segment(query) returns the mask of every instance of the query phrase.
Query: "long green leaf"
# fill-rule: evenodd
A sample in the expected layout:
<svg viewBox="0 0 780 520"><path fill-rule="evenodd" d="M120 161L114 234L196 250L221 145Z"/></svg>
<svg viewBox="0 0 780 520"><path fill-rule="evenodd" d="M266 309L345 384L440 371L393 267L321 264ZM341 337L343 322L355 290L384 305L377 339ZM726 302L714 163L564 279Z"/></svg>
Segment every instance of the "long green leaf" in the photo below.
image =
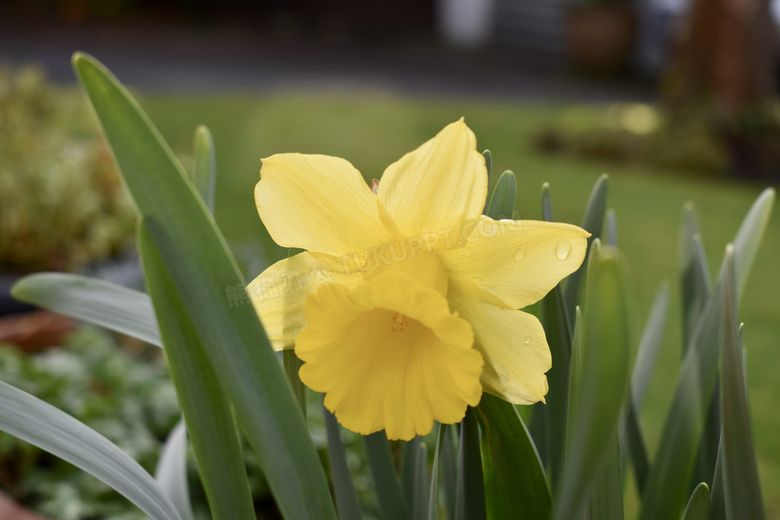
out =
<svg viewBox="0 0 780 520"><path fill-rule="evenodd" d="M480 451L479 426L474 410L470 407L461 423L458 459L457 486L457 493L455 513L456 520L486 520L486 507L483 475Z"/></svg>
<svg viewBox="0 0 780 520"><path fill-rule="evenodd" d="M440 456L441 476L440 478L444 492L446 516L448 520L454 520L457 497L457 469L456 454L453 443L453 436L456 431L454 427L447 427L444 432L444 438L442 443Z"/></svg>
<svg viewBox="0 0 780 520"><path fill-rule="evenodd" d="M521 418L513 405L489 394L484 394L477 409L483 426L482 455L485 484L485 494L488 517L495 520L522 518L546 519L552 516L552 498L543 467L533 442Z"/></svg>
<svg viewBox="0 0 780 520"><path fill-rule="evenodd" d="M416 451L416 458L414 462L414 482L412 516L412 520L428 520L429 515L430 499L429 477L427 468L428 456L428 451L427 447L424 443L420 442Z"/></svg>
<svg viewBox="0 0 780 520"><path fill-rule="evenodd" d="M507 170L502 173L492 194L486 210L487 216L495 220L504 219L512 219L514 214L516 194L516 179L514 173Z"/></svg>
<svg viewBox="0 0 780 520"><path fill-rule="evenodd" d="M723 480L726 510L730 518L747 518L758 520L764 519L764 511L750 419L742 348L739 335L739 328L737 316L737 282L734 264L734 248L727 248L726 259L727 267L723 281L722 330L721 340L722 344L721 361L722 385L723 392L721 401L723 422L722 431Z"/></svg>
<svg viewBox="0 0 780 520"><path fill-rule="evenodd" d="M378 497L382 518L403 520L409 517L405 499L394 468L388 442L384 430L364 437L368 460Z"/></svg>
<svg viewBox="0 0 780 520"><path fill-rule="evenodd" d="M491 152L487 149L485 149L482 154L484 158L486 167L487 175L487 185L489 189L491 185L492 169L492 156ZM483 212L484 214L487 210L488 198L486 202Z"/></svg>
<svg viewBox="0 0 780 520"><path fill-rule="evenodd" d="M292 392L251 305L228 306L226 290L242 286L244 281L224 240L202 200L158 132L131 96L103 66L84 54L76 54L73 61L77 75L100 123L122 177L144 221L224 389L235 407L250 443L254 449L282 515L288 518L335 518L335 510L323 470Z"/></svg>
<svg viewBox="0 0 780 520"><path fill-rule="evenodd" d="M587 518L591 520L623 520L624 515L622 479L623 475L621 467L621 449L616 431L609 443L604 462L600 469L589 499Z"/></svg>
<svg viewBox="0 0 780 520"><path fill-rule="evenodd" d="M657 357L662 343L669 306L669 290L667 284L663 284L657 292L641 336L633 371L631 377L631 392L633 404L637 411L641 411L654 369Z"/></svg>
<svg viewBox="0 0 780 520"><path fill-rule="evenodd" d="M718 280L696 327L681 367L670 408L665 421L655 459L649 472L647 485L643 494L640 518L644 520L673 518L680 515L684 507L700 438L702 434L708 409L718 373L719 345L718 336L722 302L722 282L727 265L724 261ZM740 283L739 273L747 274L742 262L750 266L757 252L766 227L767 218L774 199L774 192L766 189L753 205L738 231L734 241L734 262L738 288ZM744 252L738 248L737 243L744 247Z"/></svg>
<svg viewBox="0 0 780 520"><path fill-rule="evenodd" d="M212 215L214 213L214 209L216 189L216 158L213 138L207 127L201 125L196 130L194 140L194 166L190 176L194 185Z"/></svg>
<svg viewBox="0 0 780 520"><path fill-rule="evenodd" d="M581 227L592 234L588 240L589 250L590 252L590 246L596 238L600 239L604 221L606 209L606 203L608 188L608 176L605 174L599 177L592 190L586 208ZM580 282L587 269L587 256L579 269L570 275L567 282L564 297L566 308L571 312L577 304L580 287Z"/></svg>
<svg viewBox="0 0 780 520"><path fill-rule="evenodd" d="M741 301L745 288L749 273L759 249L773 206L775 198L775 189L766 187L758 197L743 220L737 232L733 243L737 257L735 262L737 295L737 300Z"/></svg>
<svg viewBox="0 0 780 520"><path fill-rule="evenodd" d="M639 494L643 492L649 468L647 451L639 424L639 417L642 406L661 345L669 306L669 292L668 287L665 283L658 290L640 340L637 356L632 373L630 386L631 398L625 417L622 448L630 457L634 471Z"/></svg>
<svg viewBox="0 0 780 520"><path fill-rule="evenodd" d="M709 505L710 496L709 489L705 482L701 482L694 490L688 502L683 515L683 520L710 520L710 503Z"/></svg>
<svg viewBox="0 0 780 520"><path fill-rule="evenodd" d="M615 434L619 416L625 401L625 394L628 384L628 360L631 341L630 316L631 301L622 259L614 248L603 246L594 248L589 266L587 294L583 322L583 341L572 367L570 390L569 413L564 479L556 500L555 518L562 520L574 518L582 512L595 479L609 453L610 442Z"/></svg>
<svg viewBox="0 0 780 520"><path fill-rule="evenodd" d="M360 507L347 461L347 454L341 436L339 424L334 415L323 406L325 421L331 473L338 515L340 520L358 520L362 518Z"/></svg>
<svg viewBox="0 0 780 520"><path fill-rule="evenodd" d="M446 424L438 424L437 440L434 455L431 474L431 479L429 496L428 515L427 520L439 520L440 513L439 498L439 464L447 428Z"/></svg>
<svg viewBox="0 0 780 520"><path fill-rule="evenodd" d="M546 403L535 403L531 420L531 430L536 445L543 462L549 469L553 491L557 489L562 471L567 425L572 332L570 315L564 302L563 292L559 284L541 300L541 320L545 330L553 361L552 367L547 374L549 388L546 398ZM545 183L542 188L542 213L544 221L553 221L552 209L549 184Z"/></svg>
<svg viewBox="0 0 780 520"><path fill-rule="evenodd" d="M103 436L64 412L19 389L0 381L0 429L55 455L98 478L126 497L154 520L180 520L181 516L171 501L164 495L157 482L132 458Z"/></svg>
<svg viewBox="0 0 780 520"><path fill-rule="evenodd" d="M682 299L682 306L683 354L687 349L693 337L695 327L701 316L707 301L712 291L706 257L699 232L699 227L693 204L689 202L684 205L680 232L679 259L679 265Z"/></svg>
<svg viewBox="0 0 780 520"><path fill-rule="evenodd" d="M59 273L39 273L24 277L15 284L11 292L15 298L72 318L103 327L138 338L156 346L162 346L160 336L150 298L146 294L93 278L73 274Z"/></svg>
<svg viewBox="0 0 780 520"><path fill-rule="evenodd" d="M218 520L250 519L254 517L252 501L244 465L241 444L231 405L224 393L210 360L155 244L144 225L138 227L138 242L148 289L153 301L165 347L168 364L196 457L202 482L208 498L213 517Z"/></svg>
<svg viewBox="0 0 780 520"><path fill-rule="evenodd" d="M187 477L187 462L186 458L187 448L187 436L185 423L182 419L174 428L169 435L162 449L155 472L155 477L164 493L176 507L184 520L193 520L194 518L191 507Z"/></svg>
<svg viewBox="0 0 780 520"><path fill-rule="evenodd" d="M682 297L683 335L683 354L685 354L694 334L694 330L701 317L712 291L706 257L697 220L692 203L686 203L683 210L683 222L680 235L680 266ZM716 381L716 388L711 397L691 480L692 487L703 481L711 485L717 455L721 426L719 393Z"/></svg>
<svg viewBox="0 0 780 520"><path fill-rule="evenodd" d="M725 504L723 477L722 435L716 462L713 484L710 494L710 520L727 520L727 516Z"/></svg>

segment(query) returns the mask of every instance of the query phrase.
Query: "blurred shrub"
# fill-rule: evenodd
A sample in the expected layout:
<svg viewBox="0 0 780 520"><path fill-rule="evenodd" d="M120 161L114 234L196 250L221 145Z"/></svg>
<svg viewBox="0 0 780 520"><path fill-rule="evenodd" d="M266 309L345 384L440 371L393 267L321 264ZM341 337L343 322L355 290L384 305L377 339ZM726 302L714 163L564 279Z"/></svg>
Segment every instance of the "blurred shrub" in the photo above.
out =
<svg viewBox="0 0 780 520"><path fill-rule="evenodd" d="M152 362L140 362L118 346L110 334L94 329L84 328L71 335L63 348L56 348L36 356L29 356L8 345L0 345L0 379L35 395L72 415L101 433L118 445L149 471L154 471L162 444L180 417L174 390L161 356L154 356ZM61 460L7 434L0 432L0 487L18 501L54 519L63 520L112 519L139 520L146 517L125 499L102 482Z"/></svg>
<svg viewBox="0 0 780 520"><path fill-rule="evenodd" d="M122 188L105 146L97 133L81 132L85 112L81 102L55 90L47 84L41 72L34 68L27 68L16 72L0 68L0 272L27 272L41 270L76 270L91 262L115 255L126 246L134 228L135 216L131 205Z"/></svg>
<svg viewBox="0 0 780 520"><path fill-rule="evenodd" d="M581 158L648 165L663 169L696 174L715 175L730 174L744 178L780 177L780 149L775 145L780 139L780 109L776 103L763 103L745 110L726 119L705 107L691 107L671 115L650 105L637 103L619 103L606 107L576 107L563 113L557 122L537 132L533 138L533 145L542 152L563 154Z"/></svg>

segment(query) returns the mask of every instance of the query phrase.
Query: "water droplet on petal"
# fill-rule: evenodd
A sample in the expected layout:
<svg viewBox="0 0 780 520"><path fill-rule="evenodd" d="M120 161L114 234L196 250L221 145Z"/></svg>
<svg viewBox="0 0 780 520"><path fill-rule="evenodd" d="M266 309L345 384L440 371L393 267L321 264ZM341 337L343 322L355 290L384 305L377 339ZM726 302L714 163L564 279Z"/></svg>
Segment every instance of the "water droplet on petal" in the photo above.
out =
<svg viewBox="0 0 780 520"><path fill-rule="evenodd" d="M523 246L517 250L514 255L514 259L517 260L522 260L524 257L526 253L526 246Z"/></svg>
<svg viewBox="0 0 780 520"><path fill-rule="evenodd" d="M524 342L527 346L528 345L531 343L531 338L530 336L526 336Z"/></svg>
<svg viewBox="0 0 780 520"><path fill-rule="evenodd" d="M556 255L559 260L563 261L567 259L569 255L571 250L571 246L569 242L565 241L562 241L557 244L555 251Z"/></svg>

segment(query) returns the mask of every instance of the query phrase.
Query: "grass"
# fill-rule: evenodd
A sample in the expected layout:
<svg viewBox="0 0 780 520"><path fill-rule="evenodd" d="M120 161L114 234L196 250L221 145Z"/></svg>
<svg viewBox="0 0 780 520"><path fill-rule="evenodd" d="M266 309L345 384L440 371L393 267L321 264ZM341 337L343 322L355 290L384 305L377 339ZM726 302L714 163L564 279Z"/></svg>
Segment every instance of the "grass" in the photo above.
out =
<svg viewBox="0 0 780 520"><path fill-rule="evenodd" d="M673 297L665 341L641 419L651 453L657 443L681 358L677 261L677 240L682 205L690 199L697 208L711 273L718 271L725 245L731 240L742 218L763 187L721 179L689 177L679 172L651 170L643 167L579 162L565 157L542 156L531 149L528 136L539 126L561 116L562 107L549 105L406 98L378 92L326 93L290 92L257 96L181 96L145 95L142 104L178 154L189 154L194 126L205 123L213 132L218 156L218 186L216 218L227 238L243 251L250 251L261 258L263 249L268 258L247 268L249 276L257 273L266 262L285 254L269 242L255 210L252 194L262 157L282 152L322 153L347 158L369 179L380 177L384 167L435 134L442 126L462 116L476 133L479 147L491 149L495 174L509 168L518 174L521 217L540 219L540 189L543 182L551 183L555 220L579 223L592 185L602 172L610 173L609 206L615 210L618 223L618 242L628 259L635 279L641 321L645 319L658 285L668 279ZM755 438L768 517L780 514L780 415L775 412L774 397L780 393L780 379L776 377L780 315L780 271L776 268L780 250L780 211L775 210L752 274L741 307Z"/></svg>

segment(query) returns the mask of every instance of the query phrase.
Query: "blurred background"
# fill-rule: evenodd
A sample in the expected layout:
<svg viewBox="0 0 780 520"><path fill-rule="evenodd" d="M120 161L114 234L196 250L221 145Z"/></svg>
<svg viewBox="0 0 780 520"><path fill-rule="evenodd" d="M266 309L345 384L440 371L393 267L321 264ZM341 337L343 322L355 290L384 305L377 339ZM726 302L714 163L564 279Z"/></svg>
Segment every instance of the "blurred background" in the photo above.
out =
<svg viewBox="0 0 780 520"><path fill-rule="evenodd" d="M131 89L184 164L189 166L193 132L198 123L210 127L216 144L218 174L216 219L249 278L286 253L272 243L257 216L252 195L262 157L281 152L323 153L348 158L368 179L379 177L386 166L462 115L477 135L479 148L492 151L494 180L506 168L518 174L519 216L541 219L541 183L550 182L555 219L579 224L593 183L602 173L610 174L609 203L618 221L618 243L632 266L641 324L661 283L668 283L673 297L664 344L641 420L651 454L658 441L682 354L677 254L681 211L687 200L695 206L711 274L717 274L724 250L756 195L780 180L780 105L778 101L780 0L405 0L362 2L355 0L269 2L238 0L6 0L0 3L0 293L0 343L15 344L0 348L0 379L34 387L39 394L94 425L153 468L155 450L177 418L175 409L136 389L139 379L163 385L164 372L124 372L125 356L157 366L161 360L140 344L76 327L72 322L18 307L4 296L17 275L42 269L89 273L131 285L139 281L133 246L134 215L70 68L70 57L77 49L94 55ZM780 391L776 368L780 362L780 212L774 212L742 303L749 388L764 496L769 517L780 517L780 418L773 401ZM135 518L98 483L69 476L69 469L7 437L0 437L0 490L55 519ZM90 406L65 387L88 393ZM259 479L255 491L262 501L264 486ZM636 509L636 496L628 502L629 514ZM44 350L33 357L24 350Z"/></svg>

